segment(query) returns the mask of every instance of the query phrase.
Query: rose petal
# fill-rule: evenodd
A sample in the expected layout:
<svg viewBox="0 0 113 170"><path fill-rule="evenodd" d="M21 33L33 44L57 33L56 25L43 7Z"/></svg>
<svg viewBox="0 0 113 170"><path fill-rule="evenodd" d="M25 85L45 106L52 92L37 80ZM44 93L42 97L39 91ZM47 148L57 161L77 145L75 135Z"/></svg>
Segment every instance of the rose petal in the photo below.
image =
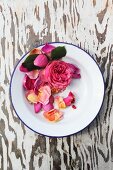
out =
<svg viewBox="0 0 113 170"><path fill-rule="evenodd" d="M49 86L47 85L41 87L40 88L38 91L39 91L38 94L38 101L44 105L48 104L49 103L49 99L51 95L51 90Z"/></svg>
<svg viewBox="0 0 113 170"><path fill-rule="evenodd" d="M23 87L27 90L32 90L34 87L35 80L34 79L30 79L26 74L23 80Z"/></svg>
<svg viewBox="0 0 113 170"><path fill-rule="evenodd" d="M37 95L39 89L40 89L41 86L43 86L47 85L47 82L45 82L45 77L44 79L43 72L45 70L40 70L39 75L34 84L34 91Z"/></svg>
<svg viewBox="0 0 113 170"><path fill-rule="evenodd" d="M74 105L71 106L73 107L71 108L76 109L76 106Z"/></svg>
<svg viewBox="0 0 113 170"><path fill-rule="evenodd" d="M56 122L62 119L63 117L63 113L56 109L53 109L48 112L44 112L43 114L46 119L52 122Z"/></svg>
<svg viewBox="0 0 113 170"><path fill-rule="evenodd" d="M45 81L49 81L47 80L51 78L50 75L50 68L51 64L52 63L48 64L44 70L43 75L44 73Z"/></svg>
<svg viewBox="0 0 113 170"><path fill-rule="evenodd" d="M58 110L56 110L55 115L55 122L60 121L62 118L63 120L63 113Z"/></svg>
<svg viewBox="0 0 113 170"><path fill-rule="evenodd" d="M43 108L46 113L47 112L53 109L54 108L53 104L49 103L45 105L43 105Z"/></svg>
<svg viewBox="0 0 113 170"><path fill-rule="evenodd" d="M26 95L27 100L31 103L37 103L38 101L38 96L33 92L35 91L31 90L27 92Z"/></svg>
<svg viewBox="0 0 113 170"><path fill-rule="evenodd" d="M54 97L51 95L49 99L49 101L52 105L54 102Z"/></svg>
<svg viewBox="0 0 113 170"><path fill-rule="evenodd" d="M52 50L55 49L55 46L51 45L47 43L46 43L44 47L42 47L42 52L47 53L45 54L51 53Z"/></svg>
<svg viewBox="0 0 113 170"><path fill-rule="evenodd" d="M68 98L69 96L72 101L73 104L75 102L75 98L74 94L70 91L68 95Z"/></svg>
<svg viewBox="0 0 113 170"><path fill-rule="evenodd" d="M52 89L52 94L56 94L60 92L62 90L60 89L52 88L51 91Z"/></svg>
<svg viewBox="0 0 113 170"><path fill-rule="evenodd" d="M73 93L71 92L69 92L68 96L62 100L65 102L66 106L70 106L71 104L75 102L75 97Z"/></svg>
<svg viewBox="0 0 113 170"><path fill-rule="evenodd" d="M58 96L54 98L56 99L55 100L59 108L66 108L66 105L62 97Z"/></svg>
<svg viewBox="0 0 113 170"><path fill-rule="evenodd" d="M34 61L34 65L40 67L44 67L48 64L48 60L46 56L43 54L39 54L41 55L38 55Z"/></svg>
<svg viewBox="0 0 113 170"><path fill-rule="evenodd" d="M42 81L40 77L40 75L36 80L34 84L34 92L37 94L40 87L42 83Z"/></svg>
<svg viewBox="0 0 113 170"><path fill-rule="evenodd" d="M80 70L78 67L70 63L68 63L69 66L72 70L72 72L79 72Z"/></svg>
<svg viewBox="0 0 113 170"><path fill-rule="evenodd" d="M19 69L20 69L21 72L29 72L27 68L25 68L22 64Z"/></svg>
<svg viewBox="0 0 113 170"><path fill-rule="evenodd" d="M35 113L37 113L41 110L42 106L42 104L40 103L35 103L34 106Z"/></svg>
<svg viewBox="0 0 113 170"><path fill-rule="evenodd" d="M30 55L35 54L41 54L41 50L37 48L34 48L34 49L30 51Z"/></svg>
<svg viewBox="0 0 113 170"><path fill-rule="evenodd" d="M39 74L39 70L34 70L32 71L31 71L27 73L26 73L30 79L36 79L37 78Z"/></svg>
<svg viewBox="0 0 113 170"><path fill-rule="evenodd" d="M72 78L78 79L81 78L80 71L80 69L76 66L72 64L68 63L68 67L69 66L71 70Z"/></svg>
<svg viewBox="0 0 113 170"><path fill-rule="evenodd" d="M73 74L72 78L79 79L81 78L81 75L79 74L75 74L77 73Z"/></svg>

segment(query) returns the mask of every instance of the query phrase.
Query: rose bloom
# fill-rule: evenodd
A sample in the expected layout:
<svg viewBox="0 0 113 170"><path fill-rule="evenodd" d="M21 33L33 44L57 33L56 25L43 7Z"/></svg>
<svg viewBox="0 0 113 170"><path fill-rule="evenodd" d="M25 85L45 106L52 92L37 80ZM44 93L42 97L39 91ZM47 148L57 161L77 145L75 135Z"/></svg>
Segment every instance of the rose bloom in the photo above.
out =
<svg viewBox="0 0 113 170"><path fill-rule="evenodd" d="M46 66L45 71L45 78L48 83L52 89L53 92L58 92L66 89L66 87L70 84L72 77L70 66L68 65L69 64L63 61L59 61L55 60L56 61L53 61L49 64Z"/></svg>

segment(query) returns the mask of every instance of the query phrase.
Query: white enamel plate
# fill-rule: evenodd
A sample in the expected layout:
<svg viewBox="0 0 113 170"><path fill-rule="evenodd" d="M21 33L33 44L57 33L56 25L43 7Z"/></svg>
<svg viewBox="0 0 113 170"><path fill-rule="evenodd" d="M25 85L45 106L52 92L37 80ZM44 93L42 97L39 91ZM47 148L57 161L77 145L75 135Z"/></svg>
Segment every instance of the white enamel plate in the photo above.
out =
<svg viewBox="0 0 113 170"><path fill-rule="evenodd" d="M79 132L92 122L100 110L101 107L103 102L104 94L104 83L102 75L98 66L91 56L83 50L76 46L71 44L66 43L62 43L58 42L60 43L50 43L56 46L65 46L67 50L67 55L62 59L65 61L72 63L76 65L80 68L81 72L81 79L74 79L71 84L63 93L59 94L60 95L66 97L71 90L74 93L76 97L76 101L75 106L76 104L77 109L73 109L71 106L67 108L62 110L64 113L64 118L60 121L56 123L52 123L47 121L43 116L43 112L41 112L37 114L34 113L34 109L32 105L28 103L25 97L25 95L22 84L24 76L24 73L20 72L19 68L22 63L25 59L27 55L27 54L24 55L18 63L15 68L12 75L10 85L10 95L12 104L15 111L18 116L23 123L33 131L47 136L60 137L66 136ZM40 49L43 45L39 47Z"/></svg>

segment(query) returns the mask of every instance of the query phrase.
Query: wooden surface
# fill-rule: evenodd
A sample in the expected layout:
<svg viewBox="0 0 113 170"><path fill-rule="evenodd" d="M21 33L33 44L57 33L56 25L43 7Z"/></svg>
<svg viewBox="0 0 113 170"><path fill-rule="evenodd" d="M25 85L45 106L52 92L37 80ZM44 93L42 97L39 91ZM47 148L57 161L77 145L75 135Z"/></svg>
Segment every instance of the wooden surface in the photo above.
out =
<svg viewBox="0 0 113 170"><path fill-rule="evenodd" d="M22 0L0 0L0 170L113 170L113 0ZM92 55L99 65L102 71L105 81L106 90L104 103L102 108L96 119L84 130L70 137L60 138L50 138L39 135L33 132L23 125L16 115L11 105L9 97L9 86L11 75L15 65L24 53L33 48L34 46L49 41L63 41L75 44L88 51Z"/></svg>

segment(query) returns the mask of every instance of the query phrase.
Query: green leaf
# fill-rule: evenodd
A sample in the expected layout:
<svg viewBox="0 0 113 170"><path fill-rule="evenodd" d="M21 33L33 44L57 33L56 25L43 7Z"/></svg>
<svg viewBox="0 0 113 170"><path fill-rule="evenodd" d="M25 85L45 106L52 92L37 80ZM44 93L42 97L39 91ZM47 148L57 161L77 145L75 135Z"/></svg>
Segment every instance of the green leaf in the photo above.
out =
<svg viewBox="0 0 113 170"><path fill-rule="evenodd" d="M37 54L32 54L34 55L30 55L25 59L24 63L27 63L25 64L30 63L34 62L35 58L39 55Z"/></svg>
<svg viewBox="0 0 113 170"><path fill-rule="evenodd" d="M34 61L38 55L39 54L32 54L34 55L29 55L22 64L22 65L30 71L38 69L42 69L39 67L34 65Z"/></svg>
<svg viewBox="0 0 113 170"><path fill-rule="evenodd" d="M63 46L59 46L57 47L53 50L52 50L51 54L52 60L57 60L65 56L67 51L66 52L66 48Z"/></svg>
<svg viewBox="0 0 113 170"><path fill-rule="evenodd" d="M22 63L23 66L29 70L27 71L38 70L36 69L40 69L42 68L38 67L31 63L28 63L27 65L24 63Z"/></svg>

